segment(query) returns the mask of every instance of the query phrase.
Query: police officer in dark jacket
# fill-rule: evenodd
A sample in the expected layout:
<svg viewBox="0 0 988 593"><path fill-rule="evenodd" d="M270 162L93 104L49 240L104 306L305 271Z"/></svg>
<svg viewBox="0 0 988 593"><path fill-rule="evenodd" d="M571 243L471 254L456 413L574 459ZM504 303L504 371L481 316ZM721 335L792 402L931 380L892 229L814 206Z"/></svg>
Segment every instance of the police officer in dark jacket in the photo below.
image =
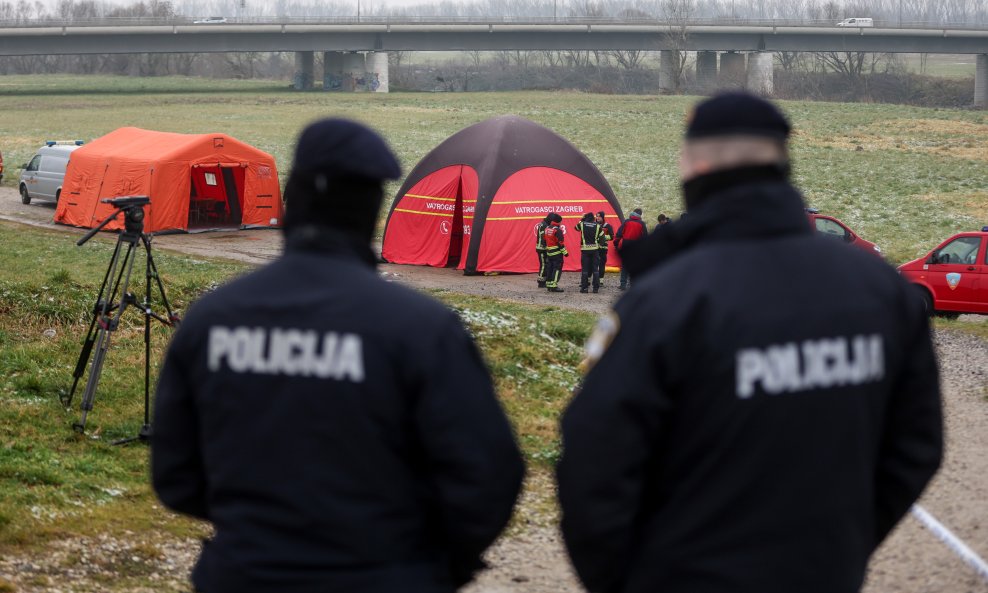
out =
<svg viewBox="0 0 988 593"><path fill-rule="evenodd" d="M507 523L524 473L522 460L479 353L455 314L435 301L377 276L370 244L382 198L382 180L400 176L399 164L382 140L367 128L346 120L323 120L310 125L300 137L286 192L285 254L276 261L211 293L194 304L169 348L157 390L151 453L153 487L166 507L213 523L216 535L205 546L191 578L197 590L208 593L383 592L449 593L470 580L482 566L481 555Z"/></svg>
<svg viewBox="0 0 988 593"><path fill-rule="evenodd" d="M562 420L563 454L558 470L563 536L578 574L590 592L663 592L826 593L858 591L870 555L917 498L938 467L942 452L942 426L937 367L923 305L893 269L877 258L817 236L808 225L800 195L788 180L787 121L772 104L749 95L733 92L700 103L689 123L682 158L685 203L690 214L621 254L636 281L588 342L589 373Z"/></svg>

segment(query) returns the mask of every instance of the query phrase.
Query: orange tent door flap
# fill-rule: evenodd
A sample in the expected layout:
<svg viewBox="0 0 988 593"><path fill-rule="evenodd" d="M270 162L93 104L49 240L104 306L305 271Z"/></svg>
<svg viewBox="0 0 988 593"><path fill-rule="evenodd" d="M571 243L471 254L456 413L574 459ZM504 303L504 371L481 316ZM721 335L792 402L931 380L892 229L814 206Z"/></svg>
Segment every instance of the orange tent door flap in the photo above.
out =
<svg viewBox="0 0 988 593"><path fill-rule="evenodd" d="M226 201L226 190L221 168L218 166L196 166L192 168L192 179L195 190L195 198L201 200L213 200Z"/></svg>
<svg viewBox="0 0 988 593"><path fill-rule="evenodd" d="M242 219L241 208L244 184L244 171L242 166L225 166L218 164L214 165L194 165L191 170L191 191L189 213L189 225L194 227L239 225Z"/></svg>

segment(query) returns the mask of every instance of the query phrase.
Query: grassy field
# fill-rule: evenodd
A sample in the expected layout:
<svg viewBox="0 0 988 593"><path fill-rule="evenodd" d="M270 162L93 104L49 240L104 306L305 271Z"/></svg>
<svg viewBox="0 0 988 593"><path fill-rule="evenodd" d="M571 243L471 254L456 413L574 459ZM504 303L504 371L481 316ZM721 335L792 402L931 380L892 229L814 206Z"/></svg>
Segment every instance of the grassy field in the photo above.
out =
<svg viewBox="0 0 988 593"><path fill-rule="evenodd" d="M281 83L219 81L183 78L146 79L122 77L0 76L0 147L7 165L6 185L16 183L17 169L45 139L93 139L123 125L164 131L229 134L275 155L283 181L288 171L295 137L304 125L317 117L340 116L358 119L378 129L392 144L407 171L430 150L461 128L497 115L516 114L539 122L567 138L600 168L626 209L642 205L650 223L660 211L675 215L681 210L678 186L677 151L686 113L695 97L615 96L574 93L413 93L366 95L291 92ZM809 204L840 217L864 237L878 243L894 263L913 259L953 232L988 225L988 112L917 108L889 105L783 102L795 126L794 153L796 180Z"/></svg>
<svg viewBox="0 0 988 593"><path fill-rule="evenodd" d="M109 442L136 434L143 419L143 316L135 309L125 312L121 329L115 332L84 437L70 427L79 418L80 385L71 409L62 408L58 396L67 394L96 295L112 251L112 241L102 236L79 248L63 234L0 222L0 355L0 551L37 547L55 536L152 531L180 536L201 533L205 527L160 511L147 484L147 448L139 445L113 447ZM477 340L496 378L497 390L512 421L530 465L537 471L548 472L558 455L557 419L578 379L576 368L594 315L548 307L533 307L436 291L435 295L457 311ZM197 259L157 251L156 258L172 306L179 311L218 283L247 269L245 265ZM170 330L154 322L152 367L160 362ZM157 312L164 313L159 300Z"/></svg>
<svg viewBox="0 0 988 593"><path fill-rule="evenodd" d="M570 93L440 94L353 95L291 92L276 83L210 81L194 79L76 78L56 77L0 77L0 145L7 167L6 185L16 182L17 169L45 139L92 139L123 125L178 132L225 132L273 154L286 176L296 135L309 120L330 115L359 119L379 130L395 148L407 170L438 143L461 128L499 114L518 114L552 128L589 155L609 180L626 209L642 205L650 222L661 211L678 215L677 148L686 111L696 98L605 96ZM145 446L110 447L109 441L134 434L142 421L142 317L134 310L115 337L89 422L90 436L78 436L70 428L79 411L62 409L57 397L67 392L92 304L113 243L100 237L80 249L63 235L0 222L0 460L0 551L39 548L52 538L75 534L123 533L148 528L180 536L201 533L204 526L160 512L148 487ZM955 231L988 225L988 113L872 105L783 103L795 125L794 152L796 178L809 203L845 220L866 238L878 242L895 262L913 258ZM574 369L594 317L587 313L527 306L443 292L434 294L460 313L478 340L531 466L544 477L558 455L557 418L578 378ZM158 253L158 263L175 309L180 309L219 282L245 270L243 265ZM168 331L156 325L153 362L160 360ZM963 322L945 322L947 327L963 327Z"/></svg>
<svg viewBox="0 0 988 593"><path fill-rule="evenodd" d="M931 54L926 55L925 67L923 63L923 54L897 54L901 63L911 72L941 77L960 78L974 76L976 67L976 55Z"/></svg>

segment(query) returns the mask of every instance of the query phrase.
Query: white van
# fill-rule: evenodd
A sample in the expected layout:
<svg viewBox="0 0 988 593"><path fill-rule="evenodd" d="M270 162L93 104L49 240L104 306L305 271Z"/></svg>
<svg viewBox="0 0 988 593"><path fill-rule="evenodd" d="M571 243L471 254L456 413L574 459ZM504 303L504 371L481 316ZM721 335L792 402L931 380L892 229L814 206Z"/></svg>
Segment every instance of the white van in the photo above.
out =
<svg viewBox="0 0 988 593"><path fill-rule="evenodd" d="M836 24L837 27L874 27L874 22L872 18L853 17L855 18L848 18L841 21Z"/></svg>
<svg viewBox="0 0 988 593"><path fill-rule="evenodd" d="M22 203L29 204L34 197L58 202L70 154L82 145L83 141L47 141L45 146L39 149L30 162L22 166L22 171L19 178L19 187Z"/></svg>

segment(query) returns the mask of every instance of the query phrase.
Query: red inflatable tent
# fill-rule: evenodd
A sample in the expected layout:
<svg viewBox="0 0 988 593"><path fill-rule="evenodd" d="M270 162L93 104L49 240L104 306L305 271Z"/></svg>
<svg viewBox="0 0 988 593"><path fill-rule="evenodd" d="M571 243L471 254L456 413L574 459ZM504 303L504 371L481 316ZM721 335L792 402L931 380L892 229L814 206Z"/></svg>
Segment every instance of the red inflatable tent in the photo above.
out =
<svg viewBox="0 0 988 593"><path fill-rule="evenodd" d="M451 136L423 158L409 174L393 202L385 228L382 256L387 262L459 268L470 274L489 272L538 272L538 262L534 249L534 227L550 212L560 213L568 230L587 212L603 211L615 230L623 219L619 205L602 173L582 153L553 131L518 116L501 116L470 126ZM567 249L577 257L565 258L564 270L580 270L579 239L573 231L566 238ZM614 248L609 251L608 265L618 265Z"/></svg>

